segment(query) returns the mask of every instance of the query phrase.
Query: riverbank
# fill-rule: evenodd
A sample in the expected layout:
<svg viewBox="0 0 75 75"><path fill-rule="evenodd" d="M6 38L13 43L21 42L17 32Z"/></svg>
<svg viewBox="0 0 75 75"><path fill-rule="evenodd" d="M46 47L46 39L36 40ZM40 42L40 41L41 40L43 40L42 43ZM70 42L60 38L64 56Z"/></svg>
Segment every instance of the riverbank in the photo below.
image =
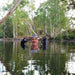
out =
<svg viewBox="0 0 75 75"><path fill-rule="evenodd" d="M63 40L58 40L54 39L56 40L49 40L50 42L54 41L59 42L75 42L75 39L71 40L73 39L69 40L61 39Z"/></svg>
<svg viewBox="0 0 75 75"><path fill-rule="evenodd" d="M54 39L46 39L51 42L53 41L58 42L75 42L75 39L71 40L73 39L69 40L61 39L62 40ZM0 41L20 41L24 38L7 38L3 39L5 38L0 38ZM40 38L39 41L41 40ZM27 39L29 39L28 37Z"/></svg>
<svg viewBox="0 0 75 75"><path fill-rule="evenodd" d="M0 38L0 41L19 41L23 38L7 38L3 39L5 38Z"/></svg>
<svg viewBox="0 0 75 75"><path fill-rule="evenodd" d="M75 28L74 30L70 29L66 31L61 32L63 33L58 34L56 38L54 39L58 39L71 40L75 40Z"/></svg>

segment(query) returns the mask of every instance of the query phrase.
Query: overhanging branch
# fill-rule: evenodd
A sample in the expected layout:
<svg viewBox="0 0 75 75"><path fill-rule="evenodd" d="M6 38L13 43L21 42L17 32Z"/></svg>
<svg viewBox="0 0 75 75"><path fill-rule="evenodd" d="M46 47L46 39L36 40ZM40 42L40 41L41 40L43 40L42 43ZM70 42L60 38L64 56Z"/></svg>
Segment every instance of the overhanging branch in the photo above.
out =
<svg viewBox="0 0 75 75"><path fill-rule="evenodd" d="M0 19L0 26L8 17L9 16L14 12L16 8L22 0L17 0L13 7L12 7L6 15L6 16L3 17L1 21Z"/></svg>

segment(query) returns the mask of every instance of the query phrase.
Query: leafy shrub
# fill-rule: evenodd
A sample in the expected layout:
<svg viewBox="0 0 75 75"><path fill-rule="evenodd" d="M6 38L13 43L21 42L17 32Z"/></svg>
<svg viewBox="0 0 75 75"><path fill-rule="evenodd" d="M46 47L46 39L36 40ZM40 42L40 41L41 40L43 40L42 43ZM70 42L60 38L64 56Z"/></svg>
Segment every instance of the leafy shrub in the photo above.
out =
<svg viewBox="0 0 75 75"><path fill-rule="evenodd" d="M63 30L62 34L57 34L59 35L55 38L57 39L61 39L70 40L75 39L75 30L68 29L70 30L64 31Z"/></svg>

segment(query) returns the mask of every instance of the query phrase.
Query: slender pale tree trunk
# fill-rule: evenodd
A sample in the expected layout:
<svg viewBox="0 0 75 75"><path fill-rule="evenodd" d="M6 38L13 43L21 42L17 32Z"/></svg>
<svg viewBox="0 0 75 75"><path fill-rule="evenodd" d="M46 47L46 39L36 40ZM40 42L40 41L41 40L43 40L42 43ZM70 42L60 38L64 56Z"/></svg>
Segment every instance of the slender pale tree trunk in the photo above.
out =
<svg viewBox="0 0 75 75"><path fill-rule="evenodd" d="M13 23L13 38L15 38L15 25Z"/></svg>
<svg viewBox="0 0 75 75"><path fill-rule="evenodd" d="M44 25L44 35L45 33L45 23Z"/></svg>
<svg viewBox="0 0 75 75"><path fill-rule="evenodd" d="M47 30L46 21L45 19L44 28L44 34L46 35L47 34Z"/></svg>
<svg viewBox="0 0 75 75"><path fill-rule="evenodd" d="M45 18L44 29L44 34L46 35L47 34L47 30L46 21L46 17ZM46 15L47 17L47 8L46 10Z"/></svg>
<svg viewBox="0 0 75 75"><path fill-rule="evenodd" d="M3 32L3 37L5 40L5 32L6 28L4 23Z"/></svg>
<svg viewBox="0 0 75 75"><path fill-rule="evenodd" d="M8 17L9 16L14 12L16 8L22 0L17 0L13 7L12 7L6 15L6 16L3 17L1 21L0 19L0 26Z"/></svg>
<svg viewBox="0 0 75 75"><path fill-rule="evenodd" d="M37 34L37 27L35 21L33 22L34 26L33 25L34 32L35 30Z"/></svg>
<svg viewBox="0 0 75 75"><path fill-rule="evenodd" d="M60 13L61 9L59 5L59 11L58 9L59 13L59 23L60 35L61 33L60 37L62 37L61 30L61 23L60 19L61 19ZM60 0L58 0L59 2L60 5Z"/></svg>
<svg viewBox="0 0 75 75"><path fill-rule="evenodd" d="M16 34L15 38L17 38L17 22L16 25L16 30L15 34Z"/></svg>
<svg viewBox="0 0 75 75"><path fill-rule="evenodd" d="M52 38L52 28L51 17L51 12L50 14L50 35Z"/></svg>
<svg viewBox="0 0 75 75"><path fill-rule="evenodd" d="M53 37L53 36L52 33L53 35L52 30L53 28L52 25L51 15L51 11L50 14L50 36ZM50 1L50 8L51 6L51 0Z"/></svg>
<svg viewBox="0 0 75 75"><path fill-rule="evenodd" d="M32 24L28 22L25 20L25 21L29 26L30 29L36 36L37 34L32 27Z"/></svg>
<svg viewBox="0 0 75 75"><path fill-rule="evenodd" d="M17 37L16 36L15 30L16 32L15 24L13 22L13 38Z"/></svg>

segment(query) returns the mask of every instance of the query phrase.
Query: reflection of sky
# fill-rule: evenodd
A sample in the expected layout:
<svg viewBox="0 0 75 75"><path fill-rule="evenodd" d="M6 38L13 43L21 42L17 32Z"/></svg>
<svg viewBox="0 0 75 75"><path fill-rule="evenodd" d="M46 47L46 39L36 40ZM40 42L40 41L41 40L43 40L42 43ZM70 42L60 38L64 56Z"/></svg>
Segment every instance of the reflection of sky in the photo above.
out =
<svg viewBox="0 0 75 75"><path fill-rule="evenodd" d="M40 66L38 65L39 66L35 65L38 63L36 62L40 60L35 61L37 60L28 60L28 66L24 67L24 70L21 71L25 74L23 75L25 75L30 72L33 71L33 75L40 75L41 72L42 72L43 75L44 73L44 72ZM46 71L47 69L47 65L45 65ZM37 66L37 70L36 68ZM41 71L40 71L40 70L41 70Z"/></svg>
<svg viewBox="0 0 75 75"><path fill-rule="evenodd" d="M38 49L36 50L31 50L31 53L38 53Z"/></svg>
<svg viewBox="0 0 75 75"><path fill-rule="evenodd" d="M71 17L75 18L75 10L74 9L70 9L70 10L66 12L66 15L67 17Z"/></svg>
<svg viewBox="0 0 75 75"><path fill-rule="evenodd" d="M25 74L24 75L30 74L28 73L32 73L30 72L33 71L33 75L41 75L39 74L44 75L45 73L46 70L47 72L48 66L47 68L47 64L45 64L45 71L42 69L43 68L39 66L41 65L36 65L38 61L39 63L39 60L35 61L37 60L28 60L28 64L25 68L24 66L24 70L21 71ZM48 73L49 75L51 74L49 73ZM37 66L37 70L36 68Z"/></svg>
<svg viewBox="0 0 75 75"><path fill-rule="evenodd" d="M44 3L43 2L48 0L35 0L35 4L36 10L40 5L40 3Z"/></svg>
<svg viewBox="0 0 75 75"><path fill-rule="evenodd" d="M8 12L9 11L4 11L3 13L2 8L3 7L7 7L6 3L7 4L10 4L14 1L12 0L0 0L0 19L5 16Z"/></svg>
<svg viewBox="0 0 75 75"><path fill-rule="evenodd" d="M66 71L69 73L75 74L75 53L70 53L70 56L68 61L66 62L65 67Z"/></svg>
<svg viewBox="0 0 75 75"><path fill-rule="evenodd" d="M0 11L0 15L3 15L1 16L0 17L0 19L6 15L7 14L7 10L6 12L1 12L1 10L3 6L6 7L7 5L6 6L7 3L10 4L14 1L12 0L0 0L0 9L1 7ZM40 3L44 3L43 2L48 0L35 0L34 3L35 1L34 5L36 9L40 6ZM28 11L30 9L27 7L24 9ZM30 1L32 0L28 0ZM34 14L33 13L33 15L34 15Z"/></svg>
<svg viewBox="0 0 75 75"><path fill-rule="evenodd" d="M0 60L0 72L5 71L6 71L6 69L4 65L3 66L3 62L2 64Z"/></svg>
<svg viewBox="0 0 75 75"><path fill-rule="evenodd" d="M34 70L34 71L33 75L40 75L39 71L38 70ZM28 73L28 70L22 70L22 71L24 74L25 75Z"/></svg>
<svg viewBox="0 0 75 75"><path fill-rule="evenodd" d="M29 60L28 62L28 66L24 67L26 69L21 71L25 74L23 75L26 75L29 71L33 71L33 75L40 75L38 70L35 69L36 65L33 64L38 62L34 60Z"/></svg>
<svg viewBox="0 0 75 75"><path fill-rule="evenodd" d="M8 72L6 72L6 69L4 65L3 66L3 62L2 64L0 60L0 75L12 75Z"/></svg>
<svg viewBox="0 0 75 75"><path fill-rule="evenodd" d="M71 61L69 62L67 62L66 65L66 69L68 73L74 73L75 75L75 62Z"/></svg>
<svg viewBox="0 0 75 75"><path fill-rule="evenodd" d="M0 8L4 6L6 6L7 2L9 4L11 4L13 0L0 0Z"/></svg>

